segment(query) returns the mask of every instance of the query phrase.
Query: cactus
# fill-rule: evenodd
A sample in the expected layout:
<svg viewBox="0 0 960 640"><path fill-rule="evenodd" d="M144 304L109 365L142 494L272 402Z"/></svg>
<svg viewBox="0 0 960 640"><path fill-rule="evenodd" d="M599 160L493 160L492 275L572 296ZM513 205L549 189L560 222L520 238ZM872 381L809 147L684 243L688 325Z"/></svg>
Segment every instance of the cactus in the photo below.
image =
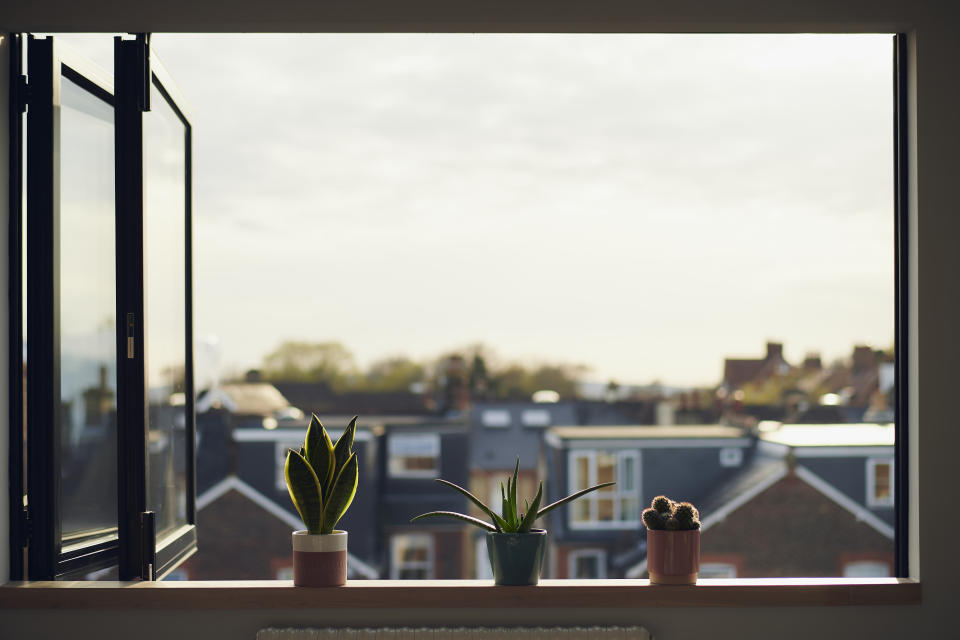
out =
<svg viewBox="0 0 960 640"><path fill-rule="evenodd" d="M676 503L665 496L660 495L653 499L650 508L644 510L641 515L647 530L689 530L700 529L699 511L689 502Z"/></svg>
<svg viewBox="0 0 960 640"><path fill-rule="evenodd" d="M641 515L643 521L648 530L661 530L665 528L664 518L662 514L654 508L646 508Z"/></svg>
<svg viewBox="0 0 960 640"><path fill-rule="evenodd" d="M448 511L434 511L415 516L410 522L429 517L445 517L457 519L491 532L514 533L526 533L530 531L535 521L550 511L595 490L616 484L612 482L602 483L574 493L541 508L539 506L543 496L542 481L532 503L526 501L524 512L518 509L517 489L519 466L519 456L512 477L508 476L505 488L501 482L501 495L502 507L500 515L467 490L451 482L438 478L436 481L461 493L472 502L491 519L490 523L465 514Z"/></svg>
<svg viewBox="0 0 960 640"><path fill-rule="evenodd" d="M661 495L654 498L651 504L651 507L661 514L668 514L672 512L673 502L665 496Z"/></svg>
<svg viewBox="0 0 960 640"><path fill-rule="evenodd" d="M307 431L304 446L298 451L288 450L284 471L288 492L309 534L330 534L350 505L355 495L358 482L358 465L356 455L352 450L356 427L357 417L353 418L335 446L317 416L313 415Z"/></svg>

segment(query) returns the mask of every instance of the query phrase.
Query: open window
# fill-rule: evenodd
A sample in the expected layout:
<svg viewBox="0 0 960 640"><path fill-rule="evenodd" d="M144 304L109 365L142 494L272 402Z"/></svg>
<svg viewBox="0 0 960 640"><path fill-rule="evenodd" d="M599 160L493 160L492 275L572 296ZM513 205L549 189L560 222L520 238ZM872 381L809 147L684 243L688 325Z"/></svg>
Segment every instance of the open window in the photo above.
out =
<svg viewBox="0 0 960 640"><path fill-rule="evenodd" d="M54 37L29 37L26 43L26 133L25 314L23 347L26 389L24 514L26 522L14 544L27 548L25 577L40 579L89 577L154 578L174 569L196 547L193 452L195 439L192 349L191 178L191 129L181 98L159 63L151 64L148 37L115 40L115 77L62 46Z"/></svg>

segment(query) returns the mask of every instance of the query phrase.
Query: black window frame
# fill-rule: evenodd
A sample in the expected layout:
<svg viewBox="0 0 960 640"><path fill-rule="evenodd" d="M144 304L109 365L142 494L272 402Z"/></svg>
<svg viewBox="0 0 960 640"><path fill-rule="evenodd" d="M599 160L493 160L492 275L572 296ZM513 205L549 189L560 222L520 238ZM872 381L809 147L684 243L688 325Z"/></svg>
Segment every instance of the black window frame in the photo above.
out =
<svg viewBox="0 0 960 640"><path fill-rule="evenodd" d="M183 100L168 73L158 63L151 68L148 35L114 39L116 84L82 57L59 48L53 36L41 39L25 34L13 34L11 55L9 275L10 297L10 452L11 576L12 580L80 579L94 571L116 566L119 579L156 579L171 571L196 550L195 465L196 422L193 374L192 279L192 125ZM57 219L56 98L61 78L66 78L114 108L117 370L117 525L109 535L63 548L60 529L59 488L60 476L55 417L59 372L56 348L58 254L55 243ZM143 112L149 109L149 89L154 84L185 126L185 283L185 421L183 442L185 449L186 523L157 540L152 512L147 511L148 466L147 429L149 408L144 355L144 201ZM44 362L45 366L27 366L26 407L23 402L23 337L22 240L27 242L26 322L30 328L29 363ZM23 215L25 174L27 213L25 229ZM29 62L29 78L23 75L24 58ZM28 135L24 146L24 111Z"/></svg>

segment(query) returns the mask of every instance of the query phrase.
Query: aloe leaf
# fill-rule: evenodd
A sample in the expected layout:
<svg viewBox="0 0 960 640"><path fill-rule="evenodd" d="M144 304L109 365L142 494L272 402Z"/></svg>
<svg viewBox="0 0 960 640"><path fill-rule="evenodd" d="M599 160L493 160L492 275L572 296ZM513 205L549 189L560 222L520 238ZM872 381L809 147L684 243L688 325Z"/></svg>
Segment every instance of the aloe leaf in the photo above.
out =
<svg viewBox="0 0 960 640"><path fill-rule="evenodd" d="M334 465L333 446L325 429L317 417L313 415L307 431L305 454L306 459L315 471L322 488L324 499L329 493L335 470Z"/></svg>
<svg viewBox="0 0 960 640"><path fill-rule="evenodd" d="M468 515L447 511L435 511L418 515L411 519L411 522L430 517L446 517L458 519L488 531L495 532L498 530L491 524Z"/></svg>
<svg viewBox="0 0 960 640"><path fill-rule="evenodd" d="M601 488L614 485L616 482L607 482L587 488L565 497L545 507L538 512L537 517L541 517L545 514L554 509L580 497L586 494Z"/></svg>
<svg viewBox="0 0 960 640"><path fill-rule="evenodd" d="M499 531L506 525L506 521L478 498L466 489L456 484L443 479L436 479L436 481L459 492L472 502L483 512L491 518L495 527Z"/></svg>
<svg viewBox="0 0 960 640"><path fill-rule="evenodd" d="M334 448L335 462L335 468L339 469L343 467L352 452L352 448L355 436L356 427L358 416L354 416L345 430L338 439Z"/></svg>
<svg viewBox="0 0 960 640"><path fill-rule="evenodd" d="M355 452L349 458L338 474L328 495L323 513L323 533L328 534L332 532L337 523L349 507L356 493L358 481L358 465Z"/></svg>
<svg viewBox="0 0 960 640"><path fill-rule="evenodd" d="M289 449L284 469L284 474L288 490L292 501L309 533L314 534L321 533L323 513L323 500L319 481L313 469L302 455Z"/></svg>
<svg viewBox="0 0 960 640"><path fill-rule="evenodd" d="M519 519L517 511L518 504L517 491L519 464L519 456L518 456L512 480L512 483L509 483L508 492L510 496L511 516L511 522L518 526L519 523Z"/></svg>
<svg viewBox="0 0 960 640"><path fill-rule="evenodd" d="M532 504L528 505L526 513L522 521L519 526L518 531L523 532L530 531L535 521L539 515L538 512L539 505L542 499L543 486L541 481L537 492Z"/></svg>

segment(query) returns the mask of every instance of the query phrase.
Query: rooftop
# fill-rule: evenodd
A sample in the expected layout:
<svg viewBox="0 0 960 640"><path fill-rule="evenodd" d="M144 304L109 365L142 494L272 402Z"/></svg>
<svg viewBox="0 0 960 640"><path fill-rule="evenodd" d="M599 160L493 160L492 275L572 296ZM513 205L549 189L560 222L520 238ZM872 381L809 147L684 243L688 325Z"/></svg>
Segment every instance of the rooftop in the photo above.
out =
<svg viewBox="0 0 960 640"><path fill-rule="evenodd" d="M764 441L794 447L881 446L893 446L895 441L895 428L893 424L850 423L844 424L783 424L782 425L760 423L760 438Z"/></svg>
<svg viewBox="0 0 960 640"><path fill-rule="evenodd" d="M555 427L549 430L551 434L562 439L665 439L688 438L728 438L732 439L745 437L746 433L742 428L720 425L678 425L674 426L599 426Z"/></svg>

